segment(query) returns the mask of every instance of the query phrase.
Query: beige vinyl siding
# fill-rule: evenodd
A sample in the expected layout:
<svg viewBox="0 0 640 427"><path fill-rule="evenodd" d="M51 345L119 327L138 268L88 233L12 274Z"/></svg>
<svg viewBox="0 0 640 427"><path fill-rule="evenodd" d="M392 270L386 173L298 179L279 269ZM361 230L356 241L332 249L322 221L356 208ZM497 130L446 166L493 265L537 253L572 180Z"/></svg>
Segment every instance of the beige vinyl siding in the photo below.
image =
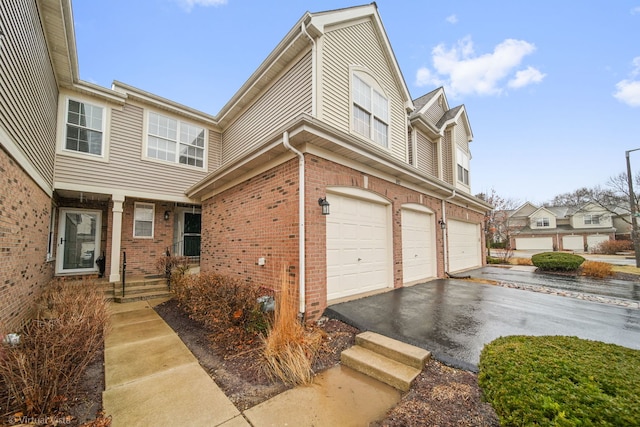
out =
<svg viewBox="0 0 640 427"><path fill-rule="evenodd" d="M432 142L424 135L420 132L417 132L417 140L416 147L418 160L417 165L418 169L434 177L438 178L438 163L437 148L436 144Z"/></svg>
<svg viewBox="0 0 640 427"><path fill-rule="evenodd" d="M428 119L432 123L437 123L442 117L446 113L443 107L444 103L441 97L439 97L440 99L435 101L427 110L424 114Z"/></svg>
<svg viewBox="0 0 640 427"><path fill-rule="evenodd" d="M289 120L301 113L312 114L312 87L311 76L312 72L311 51L303 57L277 81L234 122L224 130L222 145L222 162L227 163L256 147L269 135Z"/></svg>
<svg viewBox="0 0 640 427"><path fill-rule="evenodd" d="M25 156L44 181L52 187L53 183L58 92L54 74L46 46L46 42L39 19L39 15L35 2L31 0L1 0L0 5L0 99L0 122L9 136Z"/></svg>
<svg viewBox="0 0 640 427"><path fill-rule="evenodd" d="M371 22L367 21L356 25L332 30L326 33L322 40L321 107L320 117L325 121L345 132L351 132L350 78L351 66L362 67L373 75L385 90L385 95L390 99L390 149L393 156L403 161L407 159L407 143L406 114L404 108L404 102L390 63L381 46L377 35Z"/></svg>
<svg viewBox="0 0 640 427"><path fill-rule="evenodd" d="M125 192L132 191L153 193L182 198L186 189L204 177L208 172L166 162L143 159L143 145L146 132L143 127L144 109L138 105L126 104L122 110L111 109L111 123L108 162L77 156L58 155L56 170L56 182L76 183L80 181L85 185L103 187L107 191L119 189ZM220 135L216 132L207 128L208 140L207 157L209 171L219 168L219 157Z"/></svg>
<svg viewBox="0 0 640 427"><path fill-rule="evenodd" d="M445 132L442 150L443 174L443 180L450 184L454 184L453 163L453 154L452 133L452 129L447 129Z"/></svg>

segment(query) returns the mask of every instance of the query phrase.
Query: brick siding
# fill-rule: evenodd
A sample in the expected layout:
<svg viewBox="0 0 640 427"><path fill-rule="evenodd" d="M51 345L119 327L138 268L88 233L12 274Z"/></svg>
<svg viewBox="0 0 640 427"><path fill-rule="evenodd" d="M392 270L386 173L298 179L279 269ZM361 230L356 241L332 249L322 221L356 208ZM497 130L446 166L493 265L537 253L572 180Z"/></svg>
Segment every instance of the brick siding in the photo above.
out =
<svg viewBox="0 0 640 427"><path fill-rule="evenodd" d="M219 273L243 278L271 287L278 283L282 266L293 266L292 273L296 276L295 268L298 264L298 160L293 159L229 189L203 202L202 217L203 230L202 243L202 271ZM317 200L326 195L327 186L345 186L365 189L365 175L361 172L313 155L306 154L306 196L307 202L305 210L306 248L306 319L311 320L317 319L326 307L326 218L321 215ZM412 203L420 204L434 211L437 219L442 217L441 200L388 181L368 176L366 189L389 200L392 205L393 253L393 287L401 287L403 282L401 227L401 208L403 204ZM482 213L473 212L463 207L446 202L447 218L480 223L484 217ZM444 275L444 265L442 235L438 229L436 234L437 256L437 273L440 278ZM266 266L257 266L258 257L266 257Z"/></svg>
<svg viewBox="0 0 640 427"><path fill-rule="evenodd" d="M8 331L17 330L32 314L31 309L43 286L53 278L54 263L46 261L51 210L51 199L25 172L4 149L0 149L0 298L0 323Z"/></svg>

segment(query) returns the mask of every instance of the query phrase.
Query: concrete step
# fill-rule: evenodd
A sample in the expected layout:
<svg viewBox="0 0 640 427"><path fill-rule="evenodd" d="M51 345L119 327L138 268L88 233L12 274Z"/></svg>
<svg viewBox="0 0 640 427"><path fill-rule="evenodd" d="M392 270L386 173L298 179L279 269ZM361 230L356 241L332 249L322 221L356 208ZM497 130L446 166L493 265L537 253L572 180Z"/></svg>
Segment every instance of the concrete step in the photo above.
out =
<svg viewBox="0 0 640 427"><path fill-rule="evenodd" d="M421 348L372 332L368 331L356 335L356 344L367 349L380 354L386 357L420 370L424 368L426 362L431 356L430 352Z"/></svg>
<svg viewBox="0 0 640 427"><path fill-rule="evenodd" d="M136 294L149 292L156 291L160 291L169 292L169 289L165 280L160 283L148 284L132 284L126 283L124 292L126 296ZM122 296L122 285L117 283L113 290L115 297Z"/></svg>
<svg viewBox="0 0 640 427"><path fill-rule="evenodd" d="M160 298L168 298L174 296L170 291L166 290L163 291L161 290L142 292L134 294L130 294L125 289L125 296L114 296L113 301L117 303L125 303L137 301L153 299Z"/></svg>
<svg viewBox="0 0 640 427"><path fill-rule="evenodd" d="M344 350L341 354L341 362L342 364L369 376L387 384L402 391L408 391L416 377L420 374L421 370L389 358L373 351L357 345Z"/></svg>

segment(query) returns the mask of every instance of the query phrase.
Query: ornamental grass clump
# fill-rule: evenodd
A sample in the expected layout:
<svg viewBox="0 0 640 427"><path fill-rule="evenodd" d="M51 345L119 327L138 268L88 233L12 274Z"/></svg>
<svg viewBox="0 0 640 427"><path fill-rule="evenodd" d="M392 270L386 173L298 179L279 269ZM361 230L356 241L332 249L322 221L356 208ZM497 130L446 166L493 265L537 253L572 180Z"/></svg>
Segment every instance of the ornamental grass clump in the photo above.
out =
<svg viewBox="0 0 640 427"><path fill-rule="evenodd" d="M48 416L63 408L75 391L88 365L96 358L103 346L103 337L108 325L108 307L103 288L90 281L56 281L49 283L38 302L38 317L32 320L18 333L19 341L14 340L0 343L0 406L3 414L20 413L27 417ZM5 336L9 331L0 331L0 336Z"/></svg>
<svg viewBox="0 0 640 427"><path fill-rule="evenodd" d="M544 252L532 256L531 259L532 264L542 271L576 271L585 260L582 256L561 252Z"/></svg>
<svg viewBox="0 0 640 427"><path fill-rule="evenodd" d="M640 426L640 400L638 396L640 380L640 351L616 345L564 336L510 336L496 339L484 347L480 356L478 381L486 401L491 404L500 418L500 426Z"/></svg>
<svg viewBox="0 0 640 427"><path fill-rule="evenodd" d="M264 343L264 356L266 360L265 371L271 378L278 378L288 385L310 384L313 378L312 362L322 342L323 337L318 330L308 330L298 319L298 309L296 289L290 281L287 272L283 269L280 288L276 295L276 301L274 319Z"/></svg>
<svg viewBox="0 0 640 427"><path fill-rule="evenodd" d="M582 275L591 277L602 278L609 277L614 275L613 268L611 264L602 262L594 261L585 261L581 267L581 271Z"/></svg>

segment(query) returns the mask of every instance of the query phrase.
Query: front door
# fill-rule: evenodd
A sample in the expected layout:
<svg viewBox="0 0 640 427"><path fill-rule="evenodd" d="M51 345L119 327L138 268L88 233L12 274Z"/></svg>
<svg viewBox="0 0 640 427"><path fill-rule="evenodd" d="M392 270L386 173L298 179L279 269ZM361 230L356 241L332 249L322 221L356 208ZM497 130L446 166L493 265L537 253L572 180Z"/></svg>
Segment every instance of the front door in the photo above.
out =
<svg viewBox="0 0 640 427"><path fill-rule="evenodd" d="M57 260L56 269L58 273L88 273L98 271L95 261L99 255L100 247L101 211L61 209L58 229L57 254Z"/></svg>
<svg viewBox="0 0 640 427"><path fill-rule="evenodd" d="M191 212L184 212L184 228L183 232L184 244L183 255L187 256L200 257L201 233L201 213Z"/></svg>

